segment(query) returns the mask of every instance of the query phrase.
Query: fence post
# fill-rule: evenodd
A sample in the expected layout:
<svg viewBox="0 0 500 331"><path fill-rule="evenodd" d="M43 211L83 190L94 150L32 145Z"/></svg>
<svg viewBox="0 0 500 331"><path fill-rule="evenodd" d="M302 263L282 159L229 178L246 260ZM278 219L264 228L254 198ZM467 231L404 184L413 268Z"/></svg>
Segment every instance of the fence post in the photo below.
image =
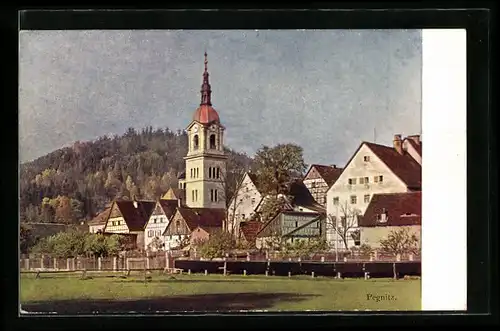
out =
<svg viewBox="0 0 500 331"><path fill-rule="evenodd" d="M314 270L311 274L311 277L314 278L315 276Z"/></svg>
<svg viewBox="0 0 500 331"><path fill-rule="evenodd" d="M113 258L113 271L117 271L117 258L115 255Z"/></svg>
<svg viewBox="0 0 500 331"><path fill-rule="evenodd" d="M251 253L247 252L247 261L250 261L250 254Z"/></svg>
<svg viewBox="0 0 500 331"><path fill-rule="evenodd" d="M130 270L129 265L129 258L126 258L126 269L129 270Z"/></svg>
<svg viewBox="0 0 500 331"><path fill-rule="evenodd" d="M397 263L393 263L393 278L396 279L397 279L396 264Z"/></svg>
<svg viewBox="0 0 500 331"><path fill-rule="evenodd" d="M401 261L401 254L398 253L396 256L396 261Z"/></svg>
<svg viewBox="0 0 500 331"><path fill-rule="evenodd" d="M57 258L53 258L53 263L54 265L53 267L56 271L58 269L57 264Z"/></svg>
<svg viewBox="0 0 500 331"><path fill-rule="evenodd" d="M25 266L26 270L30 270L30 259L28 258L26 259L25 260Z"/></svg>
<svg viewBox="0 0 500 331"><path fill-rule="evenodd" d="M347 262L347 256L344 256L344 262Z"/></svg>
<svg viewBox="0 0 500 331"><path fill-rule="evenodd" d="M150 267L150 258L148 257L146 257L146 269L148 269L149 271Z"/></svg>
<svg viewBox="0 0 500 331"><path fill-rule="evenodd" d="M44 269L44 255L43 254L41 255L40 268L43 269Z"/></svg>
<svg viewBox="0 0 500 331"><path fill-rule="evenodd" d="M378 252L376 249L374 252L374 260L378 260Z"/></svg>
<svg viewBox="0 0 500 331"><path fill-rule="evenodd" d="M298 261L300 264L301 260L301 257L298 257Z"/></svg>
<svg viewBox="0 0 500 331"><path fill-rule="evenodd" d="M325 258L323 255L321 258L321 262L325 262Z"/></svg>
<svg viewBox="0 0 500 331"><path fill-rule="evenodd" d="M72 270L76 270L76 258L72 258Z"/></svg>
<svg viewBox="0 0 500 331"><path fill-rule="evenodd" d="M101 271L102 269L102 258L100 257L98 257L98 270Z"/></svg>
<svg viewBox="0 0 500 331"><path fill-rule="evenodd" d="M413 261L414 259L413 255L411 252L408 257L409 259L409 261Z"/></svg>
<svg viewBox="0 0 500 331"><path fill-rule="evenodd" d="M369 261L373 261L374 259L372 255L370 255Z"/></svg>

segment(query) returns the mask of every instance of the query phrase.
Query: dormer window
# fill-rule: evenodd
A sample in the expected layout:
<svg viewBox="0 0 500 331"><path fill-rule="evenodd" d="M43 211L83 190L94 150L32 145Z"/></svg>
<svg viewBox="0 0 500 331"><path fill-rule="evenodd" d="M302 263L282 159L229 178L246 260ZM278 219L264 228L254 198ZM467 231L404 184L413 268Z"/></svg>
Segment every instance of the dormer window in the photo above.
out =
<svg viewBox="0 0 500 331"><path fill-rule="evenodd" d="M381 223L386 223L388 218L388 213L386 209L384 208L383 207L382 213L378 215L377 216L377 221Z"/></svg>

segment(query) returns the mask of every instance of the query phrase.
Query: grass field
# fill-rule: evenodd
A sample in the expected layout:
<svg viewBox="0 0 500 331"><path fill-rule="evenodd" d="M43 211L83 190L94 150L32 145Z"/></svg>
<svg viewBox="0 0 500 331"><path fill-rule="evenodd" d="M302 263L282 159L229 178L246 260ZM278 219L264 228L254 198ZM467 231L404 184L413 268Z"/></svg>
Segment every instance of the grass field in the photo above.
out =
<svg viewBox="0 0 500 331"><path fill-rule="evenodd" d="M21 308L28 312L52 312L73 314L138 312L142 313L164 311L228 311L249 310L286 311L321 310L325 311L380 310L420 310L420 280L365 279L338 279L317 277L313 279L307 276L281 277L274 276L210 275L166 275L154 274L146 283L141 275L132 275L126 278L108 274L91 275L91 279L80 279L78 275L65 274L61 275L44 274L37 280L34 275L22 275L20 289Z"/></svg>

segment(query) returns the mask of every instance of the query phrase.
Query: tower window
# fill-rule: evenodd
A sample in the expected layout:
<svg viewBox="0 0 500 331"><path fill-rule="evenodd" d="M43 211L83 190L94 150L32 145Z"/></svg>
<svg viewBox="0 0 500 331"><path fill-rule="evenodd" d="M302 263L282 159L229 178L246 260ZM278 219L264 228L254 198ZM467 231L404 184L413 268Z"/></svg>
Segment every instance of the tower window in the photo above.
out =
<svg viewBox="0 0 500 331"><path fill-rule="evenodd" d="M209 140L210 149L216 149L216 138L215 134L211 134Z"/></svg>
<svg viewBox="0 0 500 331"><path fill-rule="evenodd" d="M207 169L209 170L209 174L208 177L211 178L212 178L212 168L210 167Z"/></svg>
<svg viewBox="0 0 500 331"><path fill-rule="evenodd" d="M216 168L216 174L217 178L220 178L220 168Z"/></svg>
<svg viewBox="0 0 500 331"><path fill-rule="evenodd" d="M199 148L199 139L198 135L195 135L193 139L193 147L195 150Z"/></svg>

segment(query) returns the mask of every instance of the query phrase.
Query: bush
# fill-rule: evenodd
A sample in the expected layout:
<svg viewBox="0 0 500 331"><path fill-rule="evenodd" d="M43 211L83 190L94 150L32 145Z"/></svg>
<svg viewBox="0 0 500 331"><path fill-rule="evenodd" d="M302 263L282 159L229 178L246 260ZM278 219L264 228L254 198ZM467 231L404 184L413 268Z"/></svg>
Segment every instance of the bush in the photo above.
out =
<svg viewBox="0 0 500 331"><path fill-rule="evenodd" d="M235 247L235 242L232 236L226 232L220 231L210 235L209 239L204 241L197 240L193 243L201 257L210 259L224 257L226 253Z"/></svg>

